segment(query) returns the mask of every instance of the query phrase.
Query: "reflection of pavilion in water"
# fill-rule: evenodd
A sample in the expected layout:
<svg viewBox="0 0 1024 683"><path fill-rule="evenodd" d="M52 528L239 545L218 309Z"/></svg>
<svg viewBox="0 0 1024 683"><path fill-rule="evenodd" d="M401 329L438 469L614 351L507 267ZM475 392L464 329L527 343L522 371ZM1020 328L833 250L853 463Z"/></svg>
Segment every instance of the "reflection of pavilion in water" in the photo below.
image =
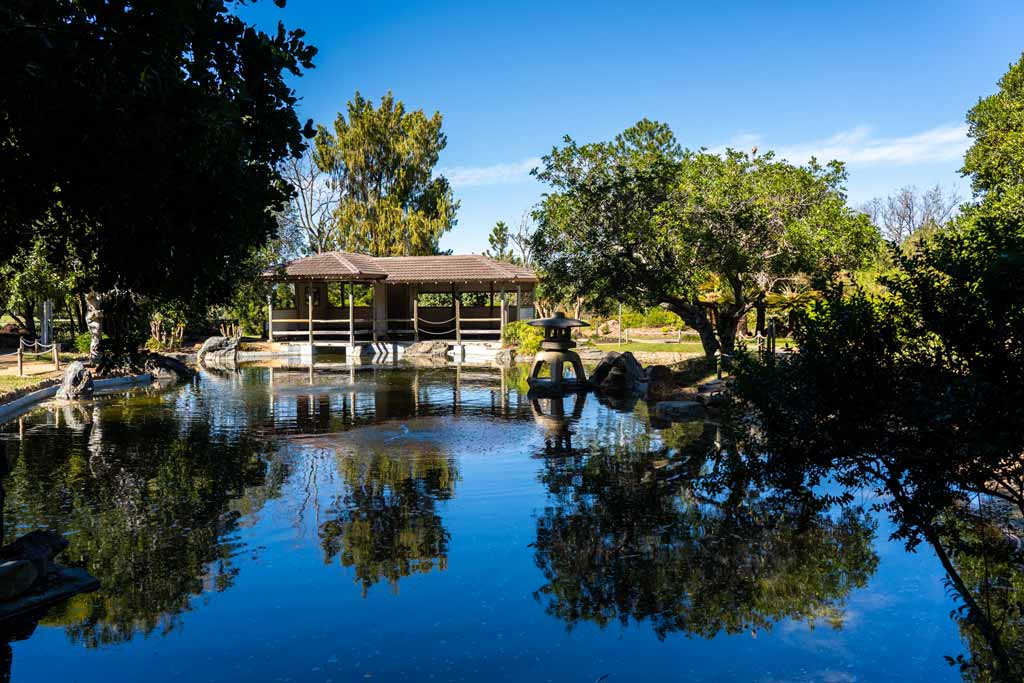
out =
<svg viewBox="0 0 1024 683"><path fill-rule="evenodd" d="M300 366L266 368L270 407L268 417L274 431L292 433L319 433L346 430L356 426L428 416L463 415L512 419L529 416L528 400L515 386L513 370L491 367L477 367L458 365L453 368L440 368L409 366L400 369L328 363L310 363Z"/></svg>

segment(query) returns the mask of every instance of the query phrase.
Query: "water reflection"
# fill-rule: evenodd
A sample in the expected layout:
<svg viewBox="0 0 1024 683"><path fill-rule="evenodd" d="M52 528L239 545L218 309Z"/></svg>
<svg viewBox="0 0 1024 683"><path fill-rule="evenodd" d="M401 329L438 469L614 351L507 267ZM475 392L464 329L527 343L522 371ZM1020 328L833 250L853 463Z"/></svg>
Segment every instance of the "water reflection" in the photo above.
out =
<svg viewBox="0 0 1024 683"><path fill-rule="evenodd" d="M103 580L103 591L77 596L52 611L41 623L62 626L72 642L92 647L131 640L136 634L166 633L177 627L180 615L189 609L192 597L207 590L222 591L231 586L235 573L232 560L237 550L233 537L241 517L260 507L266 498L277 494L288 468L261 444L242 433L234 435L215 434L204 421L181 422L168 414L146 410L147 403L160 398L141 396L124 405L98 401L86 408L58 408L50 415L66 427L47 431L47 438L7 441L7 453L12 465L7 481L6 527L12 535L34 528L58 528L71 542L61 559L68 564L85 566Z"/></svg>
<svg viewBox="0 0 1024 683"><path fill-rule="evenodd" d="M739 471L732 473L730 486L713 496L696 484L718 430L712 424L675 433L672 444L646 451L623 443L594 447L571 458L547 459L541 479L550 492L550 504L538 518L534 558L546 581L535 595L549 613L565 621L570 629L583 620L603 626L612 623L648 622L660 639L675 631L710 638L719 633L759 632L787 618L841 628L844 602L852 590L864 586L878 565L873 545L875 526L860 508L830 513L825 502L810 495L795 497L758 491L756 483ZM717 467L728 467L727 460L719 460Z"/></svg>
<svg viewBox="0 0 1024 683"><path fill-rule="evenodd" d="M878 565L876 525L864 510L786 483L783 467L773 479L755 458L742 458L731 429L716 422L681 423L653 429L646 403L609 407L583 395L530 401L522 375L493 368L327 367L304 366L205 371L198 385L100 399L75 407L48 407L0 430L9 468L5 507L7 535L37 527L57 528L72 541L64 561L85 566L104 581L103 591L77 597L44 616L41 625L61 627L72 645L96 648L146 635L177 634L192 610L208 609L201 596L230 589L245 592L242 578L258 572L264 584L288 586L295 576L315 577L317 589L348 596L364 605L360 617L371 620L404 585L445 584L455 576L472 576L488 600L505 599L504 571L473 575L496 547L476 546L489 531L488 517L520 504L521 514L499 530L521 534L500 548L529 571L520 585L523 601L492 621L528 614L532 627L575 630L583 623L623 625L670 640L671 633L705 637L768 632L784 620L842 628L850 595L869 582ZM975 556L971 545L954 555L972 589L996 596L1010 638L1021 638L1021 604L994 589L1020 579L1011 570L1013 559ZM256 563L266 538L289 537L286 568ZM965 678L980 680L985 649L974 646L972 624L960 618L972 657L964 662ZM478 628L481 606L449 590L440 599L464 609ZM527 469L526 484L503 479L501 467ZM503 449L507 459L484 465L485 455ZM407 637L427 641L429 625L400 623L424 629ZM330 621L317 612L302 620ZM267 529L251 530L268 517ZM287 587L277 598L287 606Z"/></svg>

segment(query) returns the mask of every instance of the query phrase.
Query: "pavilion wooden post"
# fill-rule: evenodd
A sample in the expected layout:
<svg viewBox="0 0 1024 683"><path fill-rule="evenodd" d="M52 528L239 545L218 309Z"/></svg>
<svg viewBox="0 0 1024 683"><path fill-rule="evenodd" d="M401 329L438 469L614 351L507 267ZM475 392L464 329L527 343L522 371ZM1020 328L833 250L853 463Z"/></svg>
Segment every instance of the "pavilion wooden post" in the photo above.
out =
<svg viewBox="0 0 1024 683"><path fill-rule="evenodd" d="M456 340L457 344L461 345L461 322L460 318L461 312L461 303L458 297L454 299L455 307L455 324Z"/></svg>
<svg viewBox="0 0 1024 683"><path fill-rule="evenodd" d="M521 285L517 284L516 291L516 320L519 321L521 316L521 312L522 306L521 302L522 300L522 290Z"/></svg>
<svg viewBox="0 0 1024 683"><path fill-rule="evenodd" d="M371 300L372 338L373 343L376 344L378 340L377 319L377 308L376 285L372 285L371 290L372 296Z"/></svg>
<svg viewBox="0 0 1024 683"><path fill-rule="evenodd" d="M273 292L267 296L268 318L268 341L272 343L274 339L273 334Z"/></svg>
<svg viewBox="0 0 1024 683"><path fill-rule="evenodd" d="M418 301L418 297L414 292L412 304L412 310L414 341L418 342L420 337L419 330Z"/></svg>
<svg viewBox="0 0 1024 683"><path fill-rule="evenodd" d="M312 352L312 346L314 341L313 328L313 293L312 286L307 286L307 302L308 324L308 337L310 346Z"/></svg>
<svg viewBox="0 0 1024 683"><path fill-rule="evenodd" d="M354 283L350 279L349 284L348 306L349 310L349 342L350 346L354 347L355 340L354 327Z"/></svg>

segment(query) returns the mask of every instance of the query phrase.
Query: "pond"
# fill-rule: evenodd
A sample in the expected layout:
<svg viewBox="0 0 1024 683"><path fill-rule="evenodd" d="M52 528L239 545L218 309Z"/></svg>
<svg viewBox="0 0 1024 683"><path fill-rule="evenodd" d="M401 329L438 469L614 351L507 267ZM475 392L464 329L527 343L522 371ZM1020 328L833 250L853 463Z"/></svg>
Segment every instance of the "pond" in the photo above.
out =
<svg viewBox="0 0 1024 683"><path fill-rule="evenodd" d="M964 651L938 562L924 547L911 554L889 539L888 519L872 514L869 492L843 510L792 506L785 498L747 488L709 497L687 484L706 470L721 427L711 422L651 425L645 404L610 407L591 397L530 403L518 376L495 368L412 368L302 369L247 367L235 372L204 371L194 384L105 396L74 407L44 406L0 428L7 468L4 517L6 536L40 527L56 528L71 541L62 561L85 567L104 582L101 591L76 597L8 634L4 665L11 680L146 681L636 681L955 681L960 674L943 659Z"/></svg>

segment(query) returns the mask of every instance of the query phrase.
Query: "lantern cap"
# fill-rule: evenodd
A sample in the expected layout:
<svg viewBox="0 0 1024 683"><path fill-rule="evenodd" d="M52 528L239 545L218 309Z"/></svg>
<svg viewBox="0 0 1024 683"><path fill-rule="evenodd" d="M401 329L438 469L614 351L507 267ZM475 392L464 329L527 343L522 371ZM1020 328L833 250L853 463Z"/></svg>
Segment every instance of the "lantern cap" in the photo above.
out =
<svg viewBox="0 0 1024 683"><path fill-rule="evenodd" d="M555 312L551 318L539 319L528 321L529 325L538 327L560 329L589 326L589 323L572 318L567 318L564 312Z"/></svg>

